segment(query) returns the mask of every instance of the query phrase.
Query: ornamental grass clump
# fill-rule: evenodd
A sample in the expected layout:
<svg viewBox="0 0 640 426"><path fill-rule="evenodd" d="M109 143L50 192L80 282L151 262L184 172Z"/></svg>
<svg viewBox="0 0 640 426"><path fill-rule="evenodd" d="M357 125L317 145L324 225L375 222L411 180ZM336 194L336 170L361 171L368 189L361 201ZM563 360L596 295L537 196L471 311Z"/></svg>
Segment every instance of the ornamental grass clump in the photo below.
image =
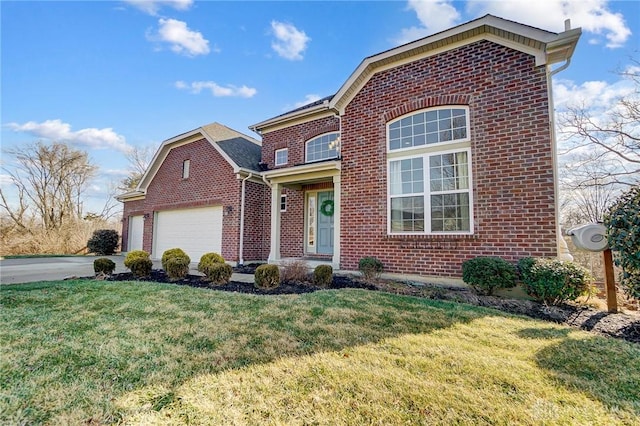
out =
<svg viewBox="0 0 640 426"><path fill-rule="evenodd" d="M299 260L293 260L286 262L282 266L281 282L308 282L309 267L306 262Z"/></svg>
<svg viewBox="0 0 640 426"><path fill-rule="evenodd" d="M138 278L142 278L150 276L152 270L153 264L147 252L142 250L134 250L129 252L125 258L124 263L125 267L131 270L134 277Z"/></svg>
<svg viewBox="0 0 640 426"><path fill-rule="evenodd" d="M531 258L522 258L517 264L524 290L528 295L545 304L557 305L567 301L575 301L578 297L591 294L593 278L588 270L572 262L555 259Z"/></svg>
<svg viewBox="0 0 640 426"><path fill-rule="evenodd" d="M332 266L328 265L318 265L313 272L313 284L320 287L327 288L331 287L333 283L333 271Z"/></svg>
<svg viewBox="0 0 640 426"><path fill-rule="evenodd" d="M273 264L264 264L257 267L254 275L255 285L257 288L266 289L272 289L278 287L280 283L280 274L278 266Z"/></svg>
<svg viewBox="0 0 640 426"><path fill-rule="evenodd" d="M384 269L383 263L378 259L374 257L364 257L359 260L358 269L366 281L370 281L379 279Z"/></svg>
<svg viewBox="0 0 640 426"><path fill-rule="evenodd" d="M94 265L94 272L97 274L112 275L117 265L110 259L106 258L99 258L94 260L93 267Z"/></svg>
<svg viewBox="0 0 640 426"><path fill-rule="evenodd" d="M503 259L495 257L478 257L465 261L462 265L463 281L471 286L478 294L491 295L496 289L505 288L513 288L516 284L516 270L515 266Z"/></svg>

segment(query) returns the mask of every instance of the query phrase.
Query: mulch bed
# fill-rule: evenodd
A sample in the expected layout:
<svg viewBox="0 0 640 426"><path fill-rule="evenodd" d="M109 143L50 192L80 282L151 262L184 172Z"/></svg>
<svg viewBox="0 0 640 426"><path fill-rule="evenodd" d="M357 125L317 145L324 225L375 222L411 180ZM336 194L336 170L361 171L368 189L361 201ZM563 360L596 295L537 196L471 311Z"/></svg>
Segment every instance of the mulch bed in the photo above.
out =
<svg viewBox="0 0 640 426"><path fill-rule="evenodd" d="M597 334L613 337L640 344L640 314L613 314L585 306L574 304L566 304L559 306L549 306L530 300L510 299L493 296L483 296L465 288L449 288L435 285L410 283L406 284L396 282L381 280L373 284L364 282L355 277L339 275L335 275L332 289L355 288L428 298L435 300L445 300L492 308L510 313L568 325ZM212 286L200 276L190 275L181 280L171 281L162 270L153 270L152 275L144 280L218 290L263 295L301 294L317 291L323 289L306 282L285 282L275 289L259 289L252 284L233 281L221 286ZM106 278L111 281L126 281L135 280L131 273L119 273ZM234 272L253 274L257 265L247 265L240 268L234 268Z"/></svg>

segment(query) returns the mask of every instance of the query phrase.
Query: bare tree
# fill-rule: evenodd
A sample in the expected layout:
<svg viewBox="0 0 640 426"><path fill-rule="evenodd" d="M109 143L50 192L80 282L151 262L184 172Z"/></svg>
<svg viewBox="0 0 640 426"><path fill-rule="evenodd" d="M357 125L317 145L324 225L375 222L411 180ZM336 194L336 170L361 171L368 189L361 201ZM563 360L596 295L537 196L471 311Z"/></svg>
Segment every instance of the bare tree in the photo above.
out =
<svg viewBox="0 0 640 426"><path fill-rule="evenodd" d="M559 114L560 133L564 138L565 153L560 154L576 166L574 171L575 185L588 186L604 182L625 186L632 186L640 183L640 62L632 59L633 65L626 70L617 73L633 83L634 91L616 100L614 106L597 114L584 106L571 106ZM588 164L591 167L580 167Z"/></svg>
<svg viewBox="0 0 640 426"><path fill-rule="evenodd" d="M95 175L97 167L90 162L86 152L76 150L63 143L56 142L49 144L38 142L4 151L16 160L13 166L4 165L2 169L9 177L12 186L16 193L17 201L12 205L5 190L0 187L0 206L17 226L24 229L28 228L27 219L34 218L41 221L42 226L46 229L59 229L65 222L83 218L83 196L89 182Z"/></svg>
<svg viewBox="0 0 640 426"><path fill-rule="evenodd" d="M148 167L152 159L156 149L155 146L148 146L144 147L135 147L127 153L126 157L128 161L130 171L128 176L122 180L121 184L117 189L124 191L135 189Z"/></svg>

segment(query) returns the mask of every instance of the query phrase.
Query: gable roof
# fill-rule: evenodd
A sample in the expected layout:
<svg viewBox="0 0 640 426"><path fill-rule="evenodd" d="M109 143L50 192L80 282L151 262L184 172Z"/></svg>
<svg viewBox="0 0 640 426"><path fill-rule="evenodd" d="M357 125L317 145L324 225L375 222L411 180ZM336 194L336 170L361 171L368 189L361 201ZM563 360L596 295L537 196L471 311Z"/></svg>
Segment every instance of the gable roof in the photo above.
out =
<svg viewBox="0 0 640 426"><path fill-rule="evenodd" d="M130 201L144 197L148 186L153 179L171 150L178 147L201 140L205 138L233 168L234 173L246 172L259 174L261 157L261 142L251 137L218 123L211 123L188 132L178 135L163 142L154 156L148 168L135 189L115 197L120 201Z"/></svg>
<svg viewBox="0 0 640 426"><path fill-rule="evenodd" d="M293 120L307 120L330 112L341 115L351 100L369 80L377 72L411 62L481 40L488 40L526 53L535 57L537 66L550 65L563 61L570 61L581 33L580 29L568 29L561 33L555 33L490 15L486 15L482 17L441 32L388 50L365 58L338 91L335 95L297 109L250 126L251 130L259 133L265 130L276 129Z"/></svg>

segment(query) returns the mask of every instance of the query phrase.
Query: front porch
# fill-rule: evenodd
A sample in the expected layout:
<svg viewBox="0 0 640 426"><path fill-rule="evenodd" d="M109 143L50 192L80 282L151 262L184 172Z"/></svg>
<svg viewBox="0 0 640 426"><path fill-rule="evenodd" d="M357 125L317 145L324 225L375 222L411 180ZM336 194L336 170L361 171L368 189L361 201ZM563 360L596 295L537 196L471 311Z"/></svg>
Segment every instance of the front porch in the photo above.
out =
<svg viewBox="0 0 640 426"><path fill-rule="evenodd" d="M332 160L273 170L266 172L264 178L271 188L271 223L269 263L282 264L287 260L305 260L310 267L319 264L329 264L337 271L340 267L340 160Z"/></svg>

